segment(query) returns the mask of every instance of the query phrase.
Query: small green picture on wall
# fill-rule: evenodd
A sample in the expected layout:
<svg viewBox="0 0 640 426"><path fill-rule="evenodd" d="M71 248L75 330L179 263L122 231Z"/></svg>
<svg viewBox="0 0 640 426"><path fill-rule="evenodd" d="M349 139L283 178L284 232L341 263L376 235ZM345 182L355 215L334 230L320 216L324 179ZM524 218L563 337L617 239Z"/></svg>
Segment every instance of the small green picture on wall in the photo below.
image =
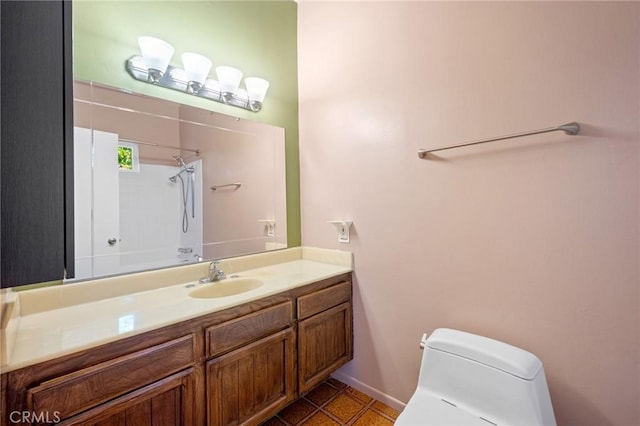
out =
<svg viewBox="0 0 640 426"><path fill-rule="evenodd" d="M118 146L118 159L119 169L124 170L133 170L133 149L130 147L122 146Z"/></svg>
<svg viewBox="0 0 640 426"><path fill-rule="evenodd" d="M124 172L139 172L139 156L138 145L134 143L122 141L119 141L117 150L118 156L118 167L119 171Z"/></svg>

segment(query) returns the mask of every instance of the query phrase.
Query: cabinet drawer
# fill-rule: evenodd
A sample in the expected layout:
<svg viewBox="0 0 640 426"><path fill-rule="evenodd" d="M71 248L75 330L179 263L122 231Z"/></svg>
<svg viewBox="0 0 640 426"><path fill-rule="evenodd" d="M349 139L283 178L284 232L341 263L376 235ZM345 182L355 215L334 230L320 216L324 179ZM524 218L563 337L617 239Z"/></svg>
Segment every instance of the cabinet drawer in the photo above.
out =
<svg viewBox="0 0 640 426"><path fill-rule="evenodd" d="M293 321L293 311L291 302L285 302L218 325L207 328L206 333L207 356L210 357L218 355L283 329L291 325Z"/></svg>
<svg viewBox="0 0 640 426"><path fill-rule="evenodd" d="M146 385L170 374L192 365L195 360L193 334L177 339L83 369L45 382L28 390L28 401L29 409L34 412L58 412L59 417L64 419Z"/></svg>
<svg viewBox="0 0 640 426"><path fill-rule="evenodd" d="M298 298L297 312L299 321L328 309L339 304L350 300L351 296L351 282L343 282L333 286Z"/></svg>
<svg viewBox="0 0 640 426"><path fill-rule="evenodd" d="M195 399L193 395L194 387L194 368L192 367L186 370L172 375L84 412L62 422L60 426L117 425L190 425L196 424L192 415L194 408Z"/></svg>

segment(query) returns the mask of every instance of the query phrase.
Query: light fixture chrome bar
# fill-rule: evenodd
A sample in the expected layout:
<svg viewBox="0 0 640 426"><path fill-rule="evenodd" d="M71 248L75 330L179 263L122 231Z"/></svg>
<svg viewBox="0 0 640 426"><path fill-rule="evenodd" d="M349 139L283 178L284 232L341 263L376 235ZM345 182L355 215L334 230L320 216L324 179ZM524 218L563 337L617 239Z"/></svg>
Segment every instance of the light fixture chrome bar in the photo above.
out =
<svg viewBox="0 0 640 426"><path fill-rule="evenodd" d="M140 56L135 55L126 60L125 66L130 75L135 79L143 82L186 93L190 83L182 78L184 71L176 67L169 65L167 69L159 80L152 82L148 81L148 70L136 65L144 63ZM237 93L232 95L227 93L225 98L222 92L209 87L205 83L192 95L248 110L254 112L258 111L252 107L246 91L240 88Z"/></svg>
<svg viewBox="0 0 640 426"><path fill-rule="evenodd" d="M155 143L145 142L134 140L121 138L118 140L125 142L133 143L143 145L150 146L167 149L172 149L181 151L185 151L192 152L196 154L196 156L199 156L200 154L199 150L190 149L186 148L182 148L166 145L159 144Z"/></svg>
<svg viewBox="0 0 640 426"><path fill-rule="evenodd" d="M576 122L571 122L563 125L524 132L475 141L432 149L420 149L418 152L418 157L422 159L429 158L426 156L430 153L438 151L456 148L481 144L491 142L522 137L527 136L545 133L557 131L562 131L569 135L575 135L579 133L580 129L580 125Z"/></svg>
<svg viewBox="0 0 640 426"><path fill-rule="evenodd" d="M224 185L211 186L210 189L214 191L221 188L234 186L235 187L234 190L239 188L243 185L239 182L235 182L237 183L224 184Z"/></svg>

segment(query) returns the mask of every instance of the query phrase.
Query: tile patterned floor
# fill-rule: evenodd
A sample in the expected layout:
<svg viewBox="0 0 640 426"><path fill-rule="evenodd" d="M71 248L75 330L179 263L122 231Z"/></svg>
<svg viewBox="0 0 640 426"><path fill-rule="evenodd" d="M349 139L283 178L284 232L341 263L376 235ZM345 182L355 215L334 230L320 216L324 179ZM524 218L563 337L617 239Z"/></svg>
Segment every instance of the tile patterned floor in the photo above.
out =
<svg viewBox="0 0 640 426"><path fill-rule="evenodd" d="M392 426L399 412L391 408L355 389L333 378L329 378L302 397L285 408L266 422L261 426Z"/></svg>

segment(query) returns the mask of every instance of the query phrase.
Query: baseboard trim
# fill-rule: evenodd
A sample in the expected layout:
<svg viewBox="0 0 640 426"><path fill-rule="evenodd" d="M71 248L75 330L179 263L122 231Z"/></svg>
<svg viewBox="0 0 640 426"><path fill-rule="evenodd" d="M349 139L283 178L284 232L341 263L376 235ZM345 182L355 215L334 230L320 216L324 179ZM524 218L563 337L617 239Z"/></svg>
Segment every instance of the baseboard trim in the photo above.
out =
<svg viewBox="0 0 640 426"><path fill-rule="evenodd" d="M360 381L339 371L336 371L331 375L336 379L366 394L396 410L400 411L404 410L406 404Z"/></svg>

